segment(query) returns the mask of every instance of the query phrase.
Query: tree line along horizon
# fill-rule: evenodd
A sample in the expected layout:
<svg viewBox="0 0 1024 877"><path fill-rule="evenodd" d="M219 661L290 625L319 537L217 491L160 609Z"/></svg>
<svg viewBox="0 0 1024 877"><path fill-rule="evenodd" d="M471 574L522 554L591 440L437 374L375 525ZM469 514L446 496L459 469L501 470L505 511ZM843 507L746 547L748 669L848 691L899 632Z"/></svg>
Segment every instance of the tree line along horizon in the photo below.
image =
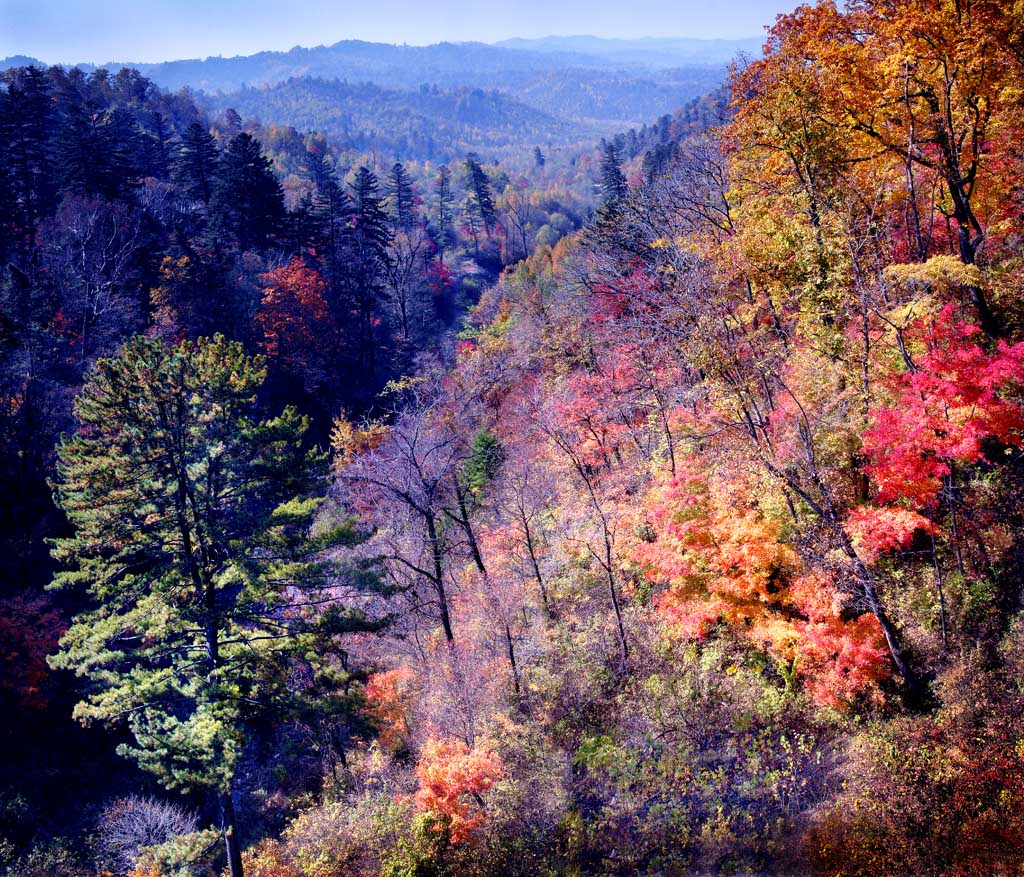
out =
<svg viewBox="0 0 1024 877"><path fill-rule="evenodd" d="M845 9L824 1L778 18L760 59L734 69L728 88L653 125L572 154L528 144L507 170L470 153L458 166L394 161L380 179L367 162L344 166L336 143L227 114L211 126L184 94L166 95L133 71L8 70L0 97L0 276L5 514L0 630L5 676L0 695L20 721L8 732L0 798L0 862L12 877L71 874L293 877L632 873L999 874L1021 868L1024 845L1024 345L1022 321L1024 18L1006 0L867 1Z"/></svg>

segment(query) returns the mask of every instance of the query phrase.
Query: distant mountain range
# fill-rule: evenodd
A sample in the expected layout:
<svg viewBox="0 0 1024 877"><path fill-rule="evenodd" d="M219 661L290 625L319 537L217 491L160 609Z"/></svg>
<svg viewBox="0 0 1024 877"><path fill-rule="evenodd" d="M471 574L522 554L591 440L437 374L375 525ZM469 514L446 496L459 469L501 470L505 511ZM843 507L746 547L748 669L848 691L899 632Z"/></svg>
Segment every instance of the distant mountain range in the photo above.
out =
<svg viewBox="0 0 1024 877"><path fill-rule="evenodd" d="M372 83L390 88L414 88L424 84L446 87L462 86L515 88L536 74L575 68L638 72L697 66L723 66L739 54L757 54L761 39L711 40L681 38L609 39L587 36L548 37L537 39L510 39L494 45L481 43L441 43L425 46L397 45L350 40L310 48L296 47L286 52L268 51L246 56L178 60L155 63L112 62L101 66L113 70L130 65L165 88L175 90L184 86L208 92L232 92L245 86L260 87L304 76ZM2 68L44 63L25 56L15 56L0 61ZM101 65L78 63L84 71Z"/></svg>
<svg viewBox="0 0 1024 877"><path fill-rule="evenodd" d="M572 54L604 59L614 65L668 68L696 64L725 65L741 54L756 56L760 53L763 37L729 40L721 39L670 38L613 39L582 35L578 36L551 36L533 39L514 38L498 42L496 46L523 51Z"/></svg>
<svg viewBox="0 0 1024 877"><path fill-rule="evenodd" d="M520 102L501 92L464 87L443 90L431 85L415 90L388 89L368 83L349 83L303 76L260 89L245 88L235 93L197 96L197 102L215 118L231 107L245 120L257 120L326 134L338 147L358 151L377 150L404 158L449 160L471 151L497 151L527 144L574 143L609 131L557 117Z"/></svg>
<svg viewBox="0 0 1024 877"><path fill-rule="evenodd" d="M171 92L187 86L197 92L197 100L215 113L233 107L246 118L322 131L352 144L374 141L384 131L399 131L414 151L509 145L516 142L571 142L654 119L721 85L730 59L759 52L760 39L708 40L679 38L607 39L589 36L554 36L537 39L511 39L498 44L442 43L426 46L395 45L348 40L329 45L226 58L215 57L148 64L110 63L107 70L132 67ZM21 56L0 61L0 69L40 62ZM79 64L86 71L97 69L95 65Z"/></svg>

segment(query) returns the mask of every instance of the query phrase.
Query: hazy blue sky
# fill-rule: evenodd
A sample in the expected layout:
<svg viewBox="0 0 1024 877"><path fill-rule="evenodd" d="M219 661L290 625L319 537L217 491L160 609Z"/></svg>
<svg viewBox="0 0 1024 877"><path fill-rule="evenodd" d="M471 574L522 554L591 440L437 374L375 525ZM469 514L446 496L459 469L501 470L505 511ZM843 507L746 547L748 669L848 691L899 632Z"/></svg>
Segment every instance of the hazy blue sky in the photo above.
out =
<svg viewBox="0 0 1024 877"><path fill-rule="evenodd" d="M443 40L479 40L488 42L514 36L534 37L552 34L589 34L624 37L679 36L736 38L760 35L777 14L798 4L781 0L377 0L339 0L330 4L305 0L0 0L0 57L16 54L32 55L48 63L127 61L149 61L222 55L248 54L265 49L285 50L295 45L311 46L351 38L422 45Z"/></svg>

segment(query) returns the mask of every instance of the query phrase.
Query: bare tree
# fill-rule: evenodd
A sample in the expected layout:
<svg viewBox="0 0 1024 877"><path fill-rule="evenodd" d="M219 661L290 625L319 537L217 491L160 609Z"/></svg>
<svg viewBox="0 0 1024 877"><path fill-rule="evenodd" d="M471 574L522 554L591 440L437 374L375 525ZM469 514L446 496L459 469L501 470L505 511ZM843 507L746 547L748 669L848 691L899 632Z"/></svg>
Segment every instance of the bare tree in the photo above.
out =
<svg viewBox="0 0 1024 877"><path fill-rule="evenodd" d="M79 196L68 196L40 236L46 243L44 249L45 266L62 300L65 316L80 336L80 363L85 364L95 352L106 352L105 347L141 325L142 305L137 283L136 260L141 245L140 218L125 205Z"/></svg>
<svg viewBox="0 0 1024 877"><path fill-rule="evenodd" d="M132 872L143 849L166 843L176 837L196 832L199 824L195 814L181 807L154 797L144 797L132 795L114 801L103 810L98 823L99 855L102 865L119 875L126 875Z"/></svg>

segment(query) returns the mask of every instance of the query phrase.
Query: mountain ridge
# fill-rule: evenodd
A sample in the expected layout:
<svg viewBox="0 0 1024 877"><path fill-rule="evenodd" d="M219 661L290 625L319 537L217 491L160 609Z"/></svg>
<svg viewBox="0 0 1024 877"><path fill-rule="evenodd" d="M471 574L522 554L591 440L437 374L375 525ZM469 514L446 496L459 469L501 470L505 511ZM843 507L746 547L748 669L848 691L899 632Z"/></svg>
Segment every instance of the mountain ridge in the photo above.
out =
<svg viewBox="0 0 1024 877"><path fill-rule="evenodd" d="M367 47L411 51L456 47L505 50L563 57L564 62L579 62L588 57L593 58L631 51L648 52L652 54L675 53L677 64L687 62L725 63L738 51L759 52L762 38L753 36L739 39L678 37L613 38L579 34L575 35L550 35L536 38L514 37L489 43L481 41L442 41L425 44L392 43L357 39L344 39L328 44L321 43L314 46L295 46L285 50L267 49L247 54L198 56L187 58L171 58L153 62L126 60L110 60L100 63L81 60L74 62L47 62L32 56L19 54L0 59L1 67L36 65L74 67L88 69L132 67L141 70L178 65L251 60L326 53L344 48Z"/></svg>

